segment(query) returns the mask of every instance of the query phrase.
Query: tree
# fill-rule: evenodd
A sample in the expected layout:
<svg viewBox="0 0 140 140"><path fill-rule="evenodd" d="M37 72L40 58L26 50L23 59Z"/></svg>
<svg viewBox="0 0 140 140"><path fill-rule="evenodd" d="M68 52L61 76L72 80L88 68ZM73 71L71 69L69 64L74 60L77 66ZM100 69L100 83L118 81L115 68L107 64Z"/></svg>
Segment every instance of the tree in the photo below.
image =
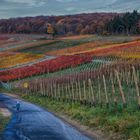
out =
<svg viewBox="0 0 140 140"><path fill-rule="evenodd" d="M47 33L51 35L52 39L54 39L55 33L55 31L52 25L50 24L48 24L47 29Z"/></svg>
<svg viewBox="0 0 140 140"><path fill-rule="evenodd" d="M81 29L81 34L89 34L90 30L90 27L87 25L82 31Z"/></svg>
<svg viewBox="0 0 140 140"><path fill-rule="evenodd" d="M138 33L138 24L140 17L140 16L137 11L134 10L133 13L128 12L126 13L122 16L116 16L110 21L105 25L107 26L105 26L107 31L111 33L117 33L115 34L126 33L127 35L131 34L135 34Z"/></svg>
<svg viewBox="0 0 140 140"><path fill-rule="evenodd" d="M79 34L80 34L81 30L82 32L83 26L82 24L78 24L78 25L76 29L76 33Z"/></svg>

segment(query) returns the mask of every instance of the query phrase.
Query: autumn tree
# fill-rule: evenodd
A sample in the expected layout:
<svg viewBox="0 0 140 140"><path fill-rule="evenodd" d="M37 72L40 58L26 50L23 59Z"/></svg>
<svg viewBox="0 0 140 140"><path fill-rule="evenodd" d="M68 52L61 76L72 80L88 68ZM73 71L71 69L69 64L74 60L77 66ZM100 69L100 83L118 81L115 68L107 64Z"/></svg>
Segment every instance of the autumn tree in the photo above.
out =
<svg viewBox="0 0 140 140"><path fill-rule="evenodd" d="M82 24L78 24L77 28L76 29L76 33L79 34L80 34L83 28L83 25Z"/></svg>
<svg viewBox="0 0 140 140"><path fill-rule="evenodd" d="M61 36L62 35L74 35L82 33L83 34L102 34L100 33L104 30L106 30L105 25L108 22L116 16L120 16L121 17L125 14L111 13L90 13L88 14L79 14L75 15L57 16L45 16L29 17L19 18L1 19L0 22L0 33L28 33L39 33L39 34L43 33L48 33L53 38L56 33ZM137 12L135 12L134 14L133 12L134 22L138 21L137 20ZM136 30L137 25L132 28L131 27L131 32L134 32L135 28ZM118 29L120 30L123 28L120 25ZM114 25L113 27L111 22L111 28L112 26L114 30ZM112 32L112 30L109 31Z"/></svg>
<svg viewBox="0 0 140 140"><path fill-rule="evenodd" d="M47 28L47 32L50 36L51 34L52 39L54 39L55 33L54 27L50 24L48 24Z"/></svg>

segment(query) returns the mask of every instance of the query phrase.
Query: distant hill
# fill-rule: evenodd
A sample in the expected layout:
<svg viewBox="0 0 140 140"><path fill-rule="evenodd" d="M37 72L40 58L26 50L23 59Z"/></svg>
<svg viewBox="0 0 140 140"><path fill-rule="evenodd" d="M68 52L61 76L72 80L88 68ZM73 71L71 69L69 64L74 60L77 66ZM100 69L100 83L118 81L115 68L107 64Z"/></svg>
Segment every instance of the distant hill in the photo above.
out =
<svg viewBox="0 0 140 140"><path fill-rule="evenodd" d="M0 20L0 33L29 33L36 33L43 34L49 32L53 34L54 33L60 36L61 35L68 35L89 34L136 34L140 34L140 15L135 9L133 12L125 13L99 13L79 14L74 15L58 16L44 16L30 17L18 18L4 19ZM113 3L119 4L119 0ZM123 0L124 4L126 0Z"/></svg>
<svg viewBox="0 0 140 140"><path fill-rule="evenodd" d="M18 18L4 19L0 20L0 33L47 33L47 27L48 23L52 25L55 29L56 33L59 35L64 35L83 34L91 34L98 33L102 32L105 24L112 19L117 15L121 15L122 14L112 13L92 13L88 14L79 14L75 15L59 16L42 16L32 17Z"/></svg>

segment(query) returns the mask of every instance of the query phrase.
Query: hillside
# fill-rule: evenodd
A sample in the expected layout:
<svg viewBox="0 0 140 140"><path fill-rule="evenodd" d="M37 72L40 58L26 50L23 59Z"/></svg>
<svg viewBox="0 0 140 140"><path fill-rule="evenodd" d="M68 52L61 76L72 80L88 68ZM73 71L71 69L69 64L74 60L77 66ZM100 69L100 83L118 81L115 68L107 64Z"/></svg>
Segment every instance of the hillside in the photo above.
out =
<svg viewBox="0 0 140 140"><path fill-rule="evenodd" d="M88 35L65 37L61 37L53 40L43 39L46 35L23 35L15 34L5 35L0 36L1 40L0 41L0 80L1 86L8 92L19 93L18 95L23 98L59 113L63 113L69 117L87 126L92 130L101 130L105 134L112 140L125 140L130 139L139 140L139 121L140 98L139 94L140 74L140 36L106 36ZM105 117L102 117L103 113Z"/></svg>
<svg viewBox="0 0 140 140"><path fill-rule="evenodd" d="M0 20L0 33L47 33L47 24L49 23L55 26L56 31L58 35L64 35L69 34L67 35L78 34L85 34L92 33L90 34L98 33L102 32L104 26L106 22L110 21L114 16L118 15L120 14L112 13L94 13L90 14L79 14L75 15L59 16L44 16L32 17L18 18L4 19Z"/></svg>
<svg viewBox="0 0 140 140"><path fill-rule="evenodd" d="M49 34L53 35L53 39L56 36L70 36L74 35L91 34L109 35L114 34L118 34L116 35L122 34L129 35L140 34L140 14L135 9L133 12L121 13L102 13L82 14L75 15L59 16L42 16L34 17L16 18L6 19L0 20L0 33L7 33L12 34L10 33L31 34L35 33L38 34Z"/></svg>

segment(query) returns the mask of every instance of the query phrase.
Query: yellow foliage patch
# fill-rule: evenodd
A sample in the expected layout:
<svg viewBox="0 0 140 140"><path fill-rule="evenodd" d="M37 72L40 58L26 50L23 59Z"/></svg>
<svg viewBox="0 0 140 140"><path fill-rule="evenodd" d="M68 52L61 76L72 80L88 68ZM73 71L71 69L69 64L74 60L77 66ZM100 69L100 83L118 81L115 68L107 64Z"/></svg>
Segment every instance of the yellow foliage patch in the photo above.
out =
<svg viewBox="0 0 140 140"><path fill-rule="evenodd" d="M0 68L6 68L14 66L21 64L26 64L24 63L32 62L38 59L43 57L44 55L33 54L25 53L17 53L13 55L14 54L12 54L8 56L3 56L0 60Z"/></svg>

